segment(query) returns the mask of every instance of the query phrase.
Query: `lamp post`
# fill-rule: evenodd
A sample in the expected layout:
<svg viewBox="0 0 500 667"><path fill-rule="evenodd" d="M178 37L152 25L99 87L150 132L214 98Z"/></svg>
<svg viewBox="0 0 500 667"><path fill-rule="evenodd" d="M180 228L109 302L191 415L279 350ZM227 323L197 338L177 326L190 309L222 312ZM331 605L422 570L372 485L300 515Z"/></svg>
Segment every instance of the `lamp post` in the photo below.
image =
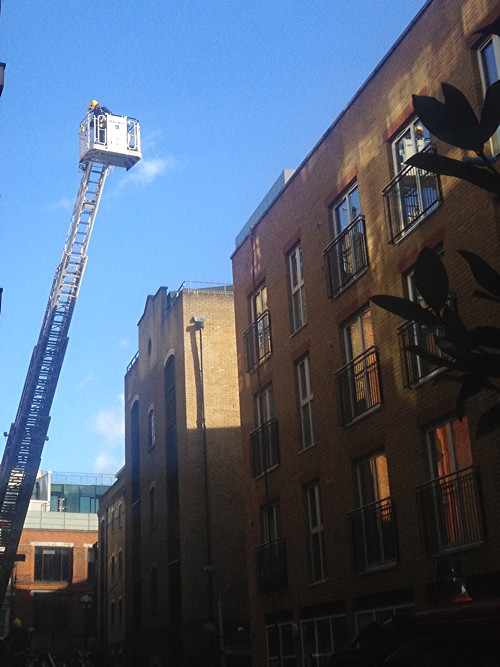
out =
<svg viewBox="0 0 500 667"><path fill-rule="evenodd" d="M81 596L80 601L79 601L84 610L84 636L83 655L83 659L85 663L87 653L88 640L89 628L89 622L90 612L93 605L93 598L89 594L85 594Z"/></svg>

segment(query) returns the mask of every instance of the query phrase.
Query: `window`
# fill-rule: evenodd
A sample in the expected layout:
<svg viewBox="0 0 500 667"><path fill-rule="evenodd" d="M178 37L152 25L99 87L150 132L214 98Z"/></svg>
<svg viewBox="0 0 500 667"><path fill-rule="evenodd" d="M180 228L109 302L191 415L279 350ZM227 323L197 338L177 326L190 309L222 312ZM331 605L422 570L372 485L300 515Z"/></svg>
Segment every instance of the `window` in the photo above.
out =
<svg viewBox="0 0 500 667"><path fill-rule="evenodd" d="M309 557L310 579L312 583L325 580L324 534L324 528L322 518L321 503L319 483L317 482L307 487L306 491L308 515L309 541Z"/></svg>
<svg viewBox="0 0 500 667"><path fill-rule="evenodd" d="M122 503L119 503L118 508L118 527L121 528L122 526Z"/></svg>
<svg viewBox="0 0 500 667"><path fill-rule="evenodd" d="M486 42L481 45L478 51L481 75L482 83L484 92L491 85L499 79L500 65L500 38L496 35L492 35ZM490 139L491 149L493 155L497 155L500 151L500 133L498 129Z"/></svg>
<svg viewBox="0 0 500 667"><path fill-rule="evenodd" d="M398 328L398 336L400 344L404 382L405 387L412 387L427 379L443 368L438 364L412 352L408 347L415 345L436 357L446 357L445 353L438 347L435 332L430 328L418 322L410 321L405 323ZM414 271L410 271L406 276L406 283L408 298L425 308L428 306L419 293L415 282ZM446 304L452 309L456 309L456 300L450 295ZM443 261L444 255L441 249L438 253Z"/></svg>
<svg viewBox="0 0 500 667"><path fill-rule="evenodd" d="M257 477L273 467L279 464L279 448L277 420L275 419L273 390L272 385L269 385L256 395L254 401L255 429L250 435L250 439L252 466L252 476Z"/></svg>
<svg viewBox="0 0 500 667"><path fill-rule="evenodd" d="M355 615L356 628L358 632L366 625L375 621L380 625L391 618L396 615L409 613L415 610L414 604L401 604L399 605L387 606L374 608L356 612Z"/></svg>
<svg viewBox="0 0 500 667"><path fill-rule="evenodd" d="M119 598L118 603L118 624L121 626L123 623L123 599L121 598Z"/></svg>
<svg viewBox="0 0 500 667"><path fill-rule="evenodd" d="M70 606L70 600L67 593L51 591L39 592L34 591L33 594L33 625L36 629L37 633L51 635L51 636L63 634L68 632L70 628L71 611Z"/></svg>
<svg viewBox="0 0 500 667"><path fill-rule="evenodd" d="M72 575L72 549L68 547L35 547L35 581L52 582L67 582L71 581Z"/></svg>
<svg viewBox="0 0 500 667"><path fill-rule="evenodd" d="M110 605L110 621L111 627L114 627L115 625L115 601L113 600Z"/></svg>
<svg viewBox="0 0 500 667"><path fill-rule="evenodd" d="M96 549L93 547L87 549L87 580L91 583L95 582L96 574Z"/></svg>
<svg viewBox="0 0 500 667"><path fill-rule="evenodd" d="M116 556L113 554L110 561L111 579L112 583L113 582L115 581L116 573Z"/></svg>
<svg viewBox="0 0 500 667"><path fill-rule="evenodd" d="M250 325L244 333L244 338L246 351L247 371L252 372L270 355L272 350L271 339L271 331L270 316L267 303L267 289L265 284L259 287L249 299L249 307Z"/></svg>
<svg viewBox="0 0 500 667"><path fill-rule="evenodd" d="M397 551L395 524L389 485L389 481L386 457L384 453L378 453L359 462L356 467L357 487L359 505L357 509L349 514L354 554L358 571L362 572L396 563Z"/></svg>
<svg viewBox="0 0 500 667"><path fill-rule="evenodd" d="M304 658L304 666L321 667L325 667L331 664L331 657L335 651L341 650L347 648L349 644L347 637L346 618L344 614L337 616L331 616L308 619L301 621L302 651Z"/></svg>
<svg viewBox="0 0 500 667"><path fill-rule="evenodd" d="M306 324L306 318L305 295L302 260L302 249L299 243L288 256L289 272L291 296L292 324L292 330L295 332Z"/></svg>
<svg viewBox="0 0 500 667"><path fill-rule="evenodd" d="M256 551L257 580L260 593L268 593L283 590L287 587L287 577L285 547L281 534L281 518L279 501L275 501L260 508L261 544Z"/></svg>
<svg viewBox="0 0 500 667"><path fill-rule="evenodd" d="M132 505L140 499L140 470L141 466L140 453L140 434L139 411L139 402L134 400L130 413L131 452L131 476L132 480L131 491L131 499Z"/></svg>
<svg viewBox="0 0 500 667"><path fill-rule="evenodd" d="M296 667L294 644L294 625L290 622L288 623L273 624L266 627L267 649L267 663L268 667Z"/></svg>
<svg viewBox="0 0 500 667"><path fill-rule="evenodd" d="M261 508L260 520L261 536L262 543L267 543L275 541L281 538L281 517L279 501L275 501Z"/></svg>
<svg viewBox="0 0 500 667"><path fill-rule="evenodd" d="M151 408L148 413L148 446L150 449L154 447L156 434L155 433L156 429L155 424L155 413L153 408Z"/></svg>
<svg viewBox="0 0 500 667"><path fill-rule="evenodd" d="M429 457L429 465L431 481L417 488L422 516L428 552L432 555L438 555L449 551L481 544L483 540L482 510L480 502L477 474L472 465L472 457L467 418L463 418L461 422L457 419L448 420L428 430L426 434Z"/></svg>
<svg viewBox="0 0 500 667"><path fill-rule="evenodd" d="M118 555L118 574L121 576L123 573L123 552L120 548Z"/></svg>
<svg viewBox="0 0 500 667"><path fill-rule="evenodd" d="M347 425L363 414L381 403L381 395L378 360L374 344L371 313L370 308L366 308L358 314L344 326L343 331L346 364L336 375L338 391L339 411L340 420L343 425Z"/></svg>
<svg viewBox="0 0 500 667"><path fill-rule="evenodd" d="M313 395L311 386L310 359L306 356L296 364L298 385L299 402L301 425L301 451L315 444L314 420L313 415Z"/></svg>
<svg viewBox="0 0 500 667"><path fill-rule="evenodd" d="M364 217L360 214L360 206L358 186L355 182L342 197L333 204L332 211L333 240L324 251L327 285L329 296L334 297L364 272L368 265L368 259L366 241Z"/></svg>
<svg viewBox="0 0 500 667"><path fill-rule="evenodd" d="M395 177L383 192L385 199L387 216L389 224L390 242L398 242L404 234L410 231L426 216L435 210L442 198L439 179L436 175L406 164L407 160L416 153L423 151L433 151L434 147L430 143L429 131L417 119L410 123L395 139L392 144L392 153Z"/></svg>

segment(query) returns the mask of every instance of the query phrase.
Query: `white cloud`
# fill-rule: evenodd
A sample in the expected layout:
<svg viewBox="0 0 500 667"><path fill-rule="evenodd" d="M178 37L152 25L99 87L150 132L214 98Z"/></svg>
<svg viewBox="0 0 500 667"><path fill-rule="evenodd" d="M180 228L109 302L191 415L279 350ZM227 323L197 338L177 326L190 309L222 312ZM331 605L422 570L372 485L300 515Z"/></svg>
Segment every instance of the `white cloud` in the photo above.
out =
<svg viewBox="0 0 500 667"><path fill-rule="evenodd" d="M92 372L88 372L77 385L78 390L91 383L94 379L94 375Z"/></svg>
<svg viewBox="0 0 500 667"><path fill-rule="evenodd" d="M127 184L134 183L141 187L149 186L157 177L170 170L174 169L177 165L177 160L171 156L164 158L160 157L146 158L142 158L124 178L121 183L123 188Z"/></svg>
<svg viewBox="0 0 500 667"><path fill-rule="evenodd" d="M60 200L48 206L48 210L58 210L71 211L74 205L74 201L67 197L62 197Z"/></svg>
<svg viewBox="0 0 500 667"><path fill-rule="evenodd" d="M124 443L124 418L122 405L119 407L99 410L91 419L90 427L93 432L103 436L105 441L108 446L112 447Z"/></svg>
<svg viewBox="0 0 500 667"><path fill-rule="evenodd" d="M101 451L97 456L94 462L94 472L102 474L108 474L117 472L123 465L124 461L113 455L105 451Z"/></svg>
<svg viewBox="0 0 500 667"><path fill-rule="evenodd" d="M121 338L118 342L118 347L121 349L127 349L131 347L131 342L129 338L125 337L123 338Z"/></svg>

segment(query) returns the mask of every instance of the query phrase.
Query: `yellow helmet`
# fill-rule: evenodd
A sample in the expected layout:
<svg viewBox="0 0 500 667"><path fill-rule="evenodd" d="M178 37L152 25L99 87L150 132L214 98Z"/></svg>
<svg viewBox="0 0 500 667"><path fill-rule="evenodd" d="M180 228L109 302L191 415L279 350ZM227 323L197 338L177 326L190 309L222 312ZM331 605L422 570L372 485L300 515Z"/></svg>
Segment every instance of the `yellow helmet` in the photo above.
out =
<svg viewBox="0 0 500 667"><path fill-rule="evenodd" d="M17 618L15 618L13 622L13 626L16 627L22 627L23 625L21 619Z"/></svg>
<svg viewBox="0 0 500 667"><path fill-rule="evenodd" d="M90 101L88 105L88 109L91 111L93 111L98 105L99 104L97 100L94 99Z"/></svg>

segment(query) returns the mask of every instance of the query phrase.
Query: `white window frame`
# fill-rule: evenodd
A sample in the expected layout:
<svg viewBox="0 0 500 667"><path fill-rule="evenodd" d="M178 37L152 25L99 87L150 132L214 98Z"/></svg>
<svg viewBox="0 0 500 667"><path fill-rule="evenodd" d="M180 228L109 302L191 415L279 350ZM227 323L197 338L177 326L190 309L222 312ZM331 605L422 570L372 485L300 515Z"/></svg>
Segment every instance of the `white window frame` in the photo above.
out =
<svg viewBox="0 0 500 667"><path fill-rule="evenodd" d="M332 208L333 212L332 220L334 237L338 237L361 213L360 206L358 181L355 181L348 189L342 197L335 201ZM344 208L347 213L347 224L342 224L340 212ZM355 192L356 196L356 203L358 204L358 208L352 205L351 201Z"/></svg>
<svg viewBox="0 0 500 667"><path fill-rule="evenodd" d="M285 653L285 645L292 643L295 635L295 624L291 622L283 622L276 624L271 624L266 626L266 640L267 662L268 667L296 667L295 652L289 653ZM270 632L278 632L277 640L279 645L279 655L271 654L270 649ZM290 635L287 639L285 632ZM281 657L281 663L279 661Z"/></svg>
<svg viewBox="0 0 500 667"><path fill-rule="evenodd" d="M315 482L306 488L308 515L309 543L310 573L311 583L317 583L325 580L325 561L324 538L324 529L321 505L321 498L319 482ZM318 563L318 571L316 571L316 563Z"/></svg>
<svg viewBox="0 0 500 667"><path fill-rule="evenodd" d="M418 118L415 118L405 126L396 136L392 142L392 153L394 164L394 170L396 174L400 173L405 167L405 163L408 158L422 151L430 142L430 135L428 130ZM423 128L423 135L420 139L417 135L417 127ZM404 138L406 134L410 134L405 144L397 145L405 139Z"/></svg>
<svg viewBox="0 0 500 667"><path fill-rule="evenodd" d="M307 323L307 319L305 301L305 293L302 256L302 247L299 242L288 255L289 278L290 282L292 318L292 328L294 333L303 327Z"/></svg>
<svg viewBox="0 0 500 667"><path fill-rule="evenodd" d="M256 395L254 400L255 404L255 424L257 428L259 428L269 421L275 418L274 394L273 389L273 385L271 383L265 387Z"/></svg>
<svg viewBox="0 0 500 667"><path fill-rule="evenodd" d="M378 468L376 463L379 458L383 458L385 461L385 467L387 471L387 457L385 453L380 451L372 455L359 461L356 466L356 471L358 486L359 501L361 507L382 500L387 497L390 497L390 483L388 478L389 491L388 495L381 494L381 480L379 480ZM371 488L372 498L367 497L367 490L364 486L364 479L361 473L361 467L367 464L369 465L371 476L373 483Z"/></svg>
<svg viewBox="0 0 500 667"><path fill-rule="evenodd" d="M408 173L397 185L398 191L398 205L399 211L398 222L399 234L404 236L431 213L435 210L439 203L439 198L426 208L425 185L424 176L419 169L413 168L411 177ZM397 176L407 168L406 159L424 150L430 143L430 135L428 130L418 118L414 118L396 136L391 143L391 149L395 175ZM414 179L414 187L407 188L406 179L410 178ZM423 128L422 138L418 136L419 132L416 128ZM408 136L405 141L405 134Z"/></svg>
<svg viewBox="0 0 500 667"><path fill-rule="evenodd" d="M463 417L462 424L468 435L468 457L470 460L466 466L461 465L458 461L457 452L457 441L453 425L461 421L456 418L451 418L442 421L434 425L426 430L426 437L428 448L430 479L437 479L441 476L438 473L435 456L433 453L433 445L436 432L441 429L446 429L447 441L449 445L449 450L451 469L443 474L453 474L459 471L462 467L468 467L472 462L472 446L470 438L470 431L468 427L467 417Z"/></svg>
<svg viewBox="0 0 500 667"><path fill-rule="evenodd" d="M411 603L402 603L404 604L386 606L363 610L355 612L355 617L356 631L359 632L363 627L369 623L374 622L382 623L396 615L403 613L409 613L415 611L415 605ZM364 616L366 617L365 622L360 623L360 618Z"/></svg>
<svg viewBox="0 0 500 667"><path fill-rule="evenodd" d="M486 93L486 89L493 83L500 78L500 37L496 35L491 35L477 49L481 81L483 89L483 93ZM496 71L496 78L492 78L492 72L488 71L484 55L486 50L491 45L493 49L493 59ZM497 156L500 152L500 129L499 127L490 139L490 146L492 155Z"/></svg>
<svg viewBox="0 0 500 667"><path fill-rule="evenodd" d="M260 507L260 518L261 538L262 544L269 544L281 539L282 535L281 530L281 517L280 504L279 500L276 500Z"/></svg>
<svg viewBox="0 0 500 667"><path fill-rule="evenodd" d="M311 375L310 360L309 356L306 356L296 363L300 414L301 428L301 452L316 444L316 440L314 424L313 401L313 393L311 385Z"/></svg>
<svg viewBox="0 0 500 667"><path fill-rule="evenodd" d="M279 464L279 448L277 436L276 424L270 424L275 420L274 397L272 384L269 384L254 396L254 415L255 429L258 433L253 445L256 449L252 449L253 465L252 463L253 474L258 477ZM257 434L254 432L251 437Z"/></svg>
<svg viewBox="0 0 500 667"><path fill-rule="evenodd" d="M301 630L301 644L303 659L302 663L303 667L322 667L330 662L326 660L331 658L335 651L344 647L336 646L336 641L335 622L342 619L345 627L346 614L340 614L336 615L304 619L300 622ZM309 624L314 624L314 629L315 641L314 652L306 654L305 637L305 626ZM329 650L325 651L319 652L319 648L320 644L324 644L324 633L318 631L318 624L324 624L328 623L330 644ZM320 641L320 635L322 635L322 640Z"/></svg>

